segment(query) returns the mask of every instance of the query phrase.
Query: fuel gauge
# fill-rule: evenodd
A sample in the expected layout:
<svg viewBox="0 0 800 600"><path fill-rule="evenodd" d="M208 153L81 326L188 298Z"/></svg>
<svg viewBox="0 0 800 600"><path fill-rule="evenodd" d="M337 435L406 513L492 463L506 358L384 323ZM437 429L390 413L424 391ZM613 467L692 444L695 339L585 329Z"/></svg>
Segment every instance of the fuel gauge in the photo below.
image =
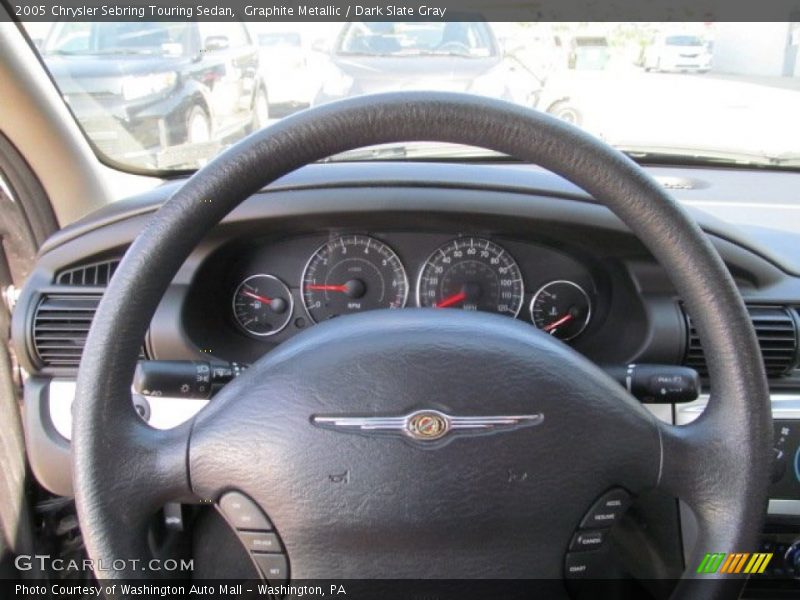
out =
<svg viewBox="0 0 800 600"><path fill-rule="evenodd" d="M283 329L291 319L293 310L293 301L290 291L286 285L276 277L266 274L260 274L249 277L240 283L235 292L233 299L233 314L237 323L243 330L252 335L262 337L274 335Z"/></svg>
<svg viewBox="0 0 800 600"><path fill-rule="evenodd" d="M591 313L591 305L589 297L585 290L575 283L567 280L556 280L548 283L538 290L534 295L530 305L531 318L537 328L562 340L569 340L574 338L584 331L589 321Z"/></svg>

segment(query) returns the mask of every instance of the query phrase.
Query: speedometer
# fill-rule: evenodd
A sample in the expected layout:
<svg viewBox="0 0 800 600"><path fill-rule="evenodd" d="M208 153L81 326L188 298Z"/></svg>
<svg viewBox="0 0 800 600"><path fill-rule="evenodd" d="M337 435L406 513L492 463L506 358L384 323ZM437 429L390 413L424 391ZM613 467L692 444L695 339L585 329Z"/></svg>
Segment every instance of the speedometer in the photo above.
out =
<svg viewBox="0 0 800 600"><path fill-rule="evenodd" d="M493 242L482 238L465 237L453 240L436 250L428 259L421 269L417 289L417 302L420 307L449 308L447 307L493 312L517 317L523 304L524 288L522 274L515 260L505 249Z"/></svg>
<svg viewBox="0 0 800 600"><path fill-rule="evenodd" d="M399 258L389 246L374 238L362 235L349 235L333 239L322 246L313 254L307 265L302 278L302 297L306 309L313 322L320 322L341 315L379 308L401 308L405 306L408 290L408 284L405 270Z"/></svg>

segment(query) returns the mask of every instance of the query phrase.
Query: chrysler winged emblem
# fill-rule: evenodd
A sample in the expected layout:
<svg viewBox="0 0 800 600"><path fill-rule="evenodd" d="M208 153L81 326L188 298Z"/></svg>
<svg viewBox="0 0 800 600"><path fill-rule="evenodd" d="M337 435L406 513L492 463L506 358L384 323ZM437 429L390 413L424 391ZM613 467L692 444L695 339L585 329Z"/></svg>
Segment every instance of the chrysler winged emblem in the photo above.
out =
<svg viewBox="0 0 800 600"><path fill-rule="evenodd" d="M419 410L404 416L383 417L314 416L310 419L314 425L344 432L386 434L394 434L403 435L418 441L437 441L449 435L468 434L466 435L488 434L535 426L543 423L544 417L542 413L522 415L484 416L452 416L436 410Z"/></svg>

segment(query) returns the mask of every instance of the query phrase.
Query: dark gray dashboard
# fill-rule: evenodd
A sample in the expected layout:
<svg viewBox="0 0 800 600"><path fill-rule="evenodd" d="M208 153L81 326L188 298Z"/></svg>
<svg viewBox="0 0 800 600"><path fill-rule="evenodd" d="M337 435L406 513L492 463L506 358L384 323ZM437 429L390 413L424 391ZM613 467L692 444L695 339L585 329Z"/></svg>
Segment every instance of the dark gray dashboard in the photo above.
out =
<svg viewBox="0 0 800 600"><path fill-rule="evenodd" d="M341 235L368 235L390 246L402 261L410 280L407 306L413 307L419 270L432 251L448 241L465 235L493 241L511 254L520 267L524 283L523 307L518 318L531 322L527 307L535 291L549 280L566 279L580 284L592 298L592 315L585 331L567 343L597 363L622 365L633 361L691 365L702 372L704 352L666 274L645 248L610 211L561 178L533 166L505 162L463 164L374 162L312 165L279 180L243 203L206 237L180 269L159 306L143 344L142 355L153 359L216 359L250 363L312 323L302 303L300 286L304 266L318 246ZM68 437L75 376L94 311L121 256L160 205L183 183L178 179L145 194L110 205L54 235L43 246L35 268L21 292L12 319L12 334L18 361L30 376L25 387L25 423L32 469L44 486L60 494L71 494ZM800 232L790 216L798 209L787 197L772 197L783 218L774 224L775 210L756 204L755 192L776 189L784 195L797 174L713 169L649 168L650 172L671 189L705 230L733 274L753 316L774 395L799 392L798 335L800 328ZM292 319L278 335L262 338L246 334L232 319L231 298L239 282L254 273L271 273L283 280L294 296ZM194 414L204 404L179 399L169 403L151 398L152 426L169 427ZM668 404L660 417L672 420L673 414ZM734 214L735 225L722 220Z"/></svg>
<svg viewBox="0 0 800 600"><path fill-rule="evenodd" d="M394 248L408 269L411 290L408 306L414 306L415 278L425 256L446 240L469 234L492 240L507 248L523 267L526 307L534 291L551 279L576 279L590 291L594 307L588 329L570 343L594 361L620 363L639 361L678 363L686 357L689 330L670 282L643 247L611 212L562 179L535 167L512 163L478 164L385 163L315 164L285 177L242 204L200 245L181 269L156 313L145 346L150 358L170 359L215 358L251 362L310 323L298 292L304 262L322 241L347 233L371 234ZM103 285L63 285L63 272L119 259L149 217L181 182L175 181L139 197L117 203L59 232L44 245L37 267L23 291L15 316L15 339L22 364L32 373L74 376L75 369L63 363L47 364L32 337L39 304L46 295L102 294ZM749 240L742 226L729 225L689 201L689 209L713 239L749 303L792 307L800 303L800 280L795 276L800 260L784 243L791 231L774 232L775 247ZM230 317L230 300L237 282L250 274L269 271L282 279L295 295L293 318L284 332L269 339L255 339L235 327ZM714 194L716 181L741 175L734 171L653 169L653 173L680 194ZM527 309L519 317L530 321Z"/></svg>

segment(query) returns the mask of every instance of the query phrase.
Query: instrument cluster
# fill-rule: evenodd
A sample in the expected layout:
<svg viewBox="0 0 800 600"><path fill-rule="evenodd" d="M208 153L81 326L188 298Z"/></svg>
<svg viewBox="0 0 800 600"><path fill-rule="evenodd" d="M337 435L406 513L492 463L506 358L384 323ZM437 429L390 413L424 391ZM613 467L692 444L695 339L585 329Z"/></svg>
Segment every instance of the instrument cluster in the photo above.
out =
<svg viewBox="0 0 800 600"><path fill-rule="evenodd" d="M267 338L280 333L292 322L302 328L306 318L313 324L344 315L377 309L401 309L408 306L437 309L484 311L525 319L541 330L563 340L570 340L582 335L592 318L595 289L587 289L587 278L576 281L567 274L554 273L542 281L539 274L526 277L512 251L501 243L488 237L467 235L453 238L439 244L415 265L405 264L398 253L383 239L359 233L331 236L308 256L301 274L290 281L286 273L248 272L234 287L231 301L233 322L243 332L256 338ZM537 260L526 256L527 271L531 271L530 263ZM303 310L295 310L296 298Z"/></svg>

